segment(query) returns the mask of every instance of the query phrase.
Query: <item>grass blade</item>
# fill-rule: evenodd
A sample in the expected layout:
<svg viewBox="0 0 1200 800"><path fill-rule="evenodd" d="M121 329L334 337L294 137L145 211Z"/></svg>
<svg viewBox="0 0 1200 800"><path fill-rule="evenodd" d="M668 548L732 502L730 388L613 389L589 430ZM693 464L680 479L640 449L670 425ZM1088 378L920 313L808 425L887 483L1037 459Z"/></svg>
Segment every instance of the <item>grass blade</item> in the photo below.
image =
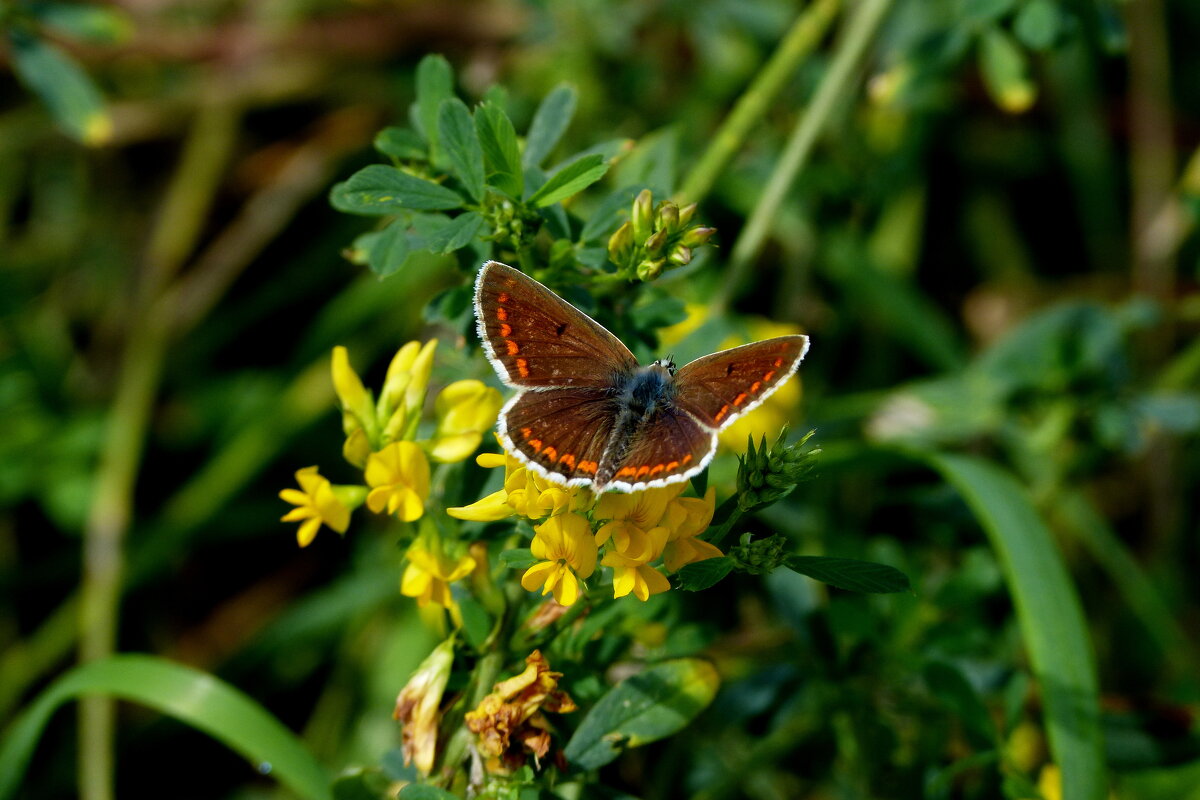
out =
<svg viewBox="0 0 1200 800"><path fill-rule="evenodd" d="M293 734L262 707L235 688L205 673L155 657L140 655L121 655L88 663L70 671L44 691L11 726L0 749L0 800L13 798L46 722L63 703L81 696L102 694L141 703L174 717L214 737L259 766L270 767L270 774L304 800L332 800L330 775Z"/></svg>
<svg viewBox="0 0 1200 800"><path fill-rule="evenodd" d="M1103 800L1107 794L1102 736L1100 726L1096 665L1080 601L1047 527L1035 510L1025 490L1010 474L978 458L946 454L928 454L923 458L959 491L978 519L999 557L1017 610L1022 633L1044 701L1047 732L1053 757L1063 773L1063 800Z"/></svg>

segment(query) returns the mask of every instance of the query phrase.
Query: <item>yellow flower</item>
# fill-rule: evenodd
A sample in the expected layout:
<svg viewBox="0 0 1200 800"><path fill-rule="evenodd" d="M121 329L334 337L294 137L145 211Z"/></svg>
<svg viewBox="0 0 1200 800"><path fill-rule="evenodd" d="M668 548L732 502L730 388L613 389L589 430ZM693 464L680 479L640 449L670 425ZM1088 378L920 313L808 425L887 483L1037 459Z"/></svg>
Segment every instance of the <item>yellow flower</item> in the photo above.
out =
<svg viewBox="0 0 1200 800"><path fill-rule="evenodd" d="M461 461L471 455L479 447L484 433L495 425L498 412L503 403L501 393L477 380L460 380L445 387L439 394L435 402L435 410L437 417L437 429L432 442L431 456L437 461L451 463Z"/></svg>
<svg viewBox="0 0 1200 800"><path fill-rule="evenodd" d="M450 591L450 584L469 575L476 567L476 561L471 555L464 555L457 559L447 556L437 544L432 548L419 538L407 551L408 564L401 580L401 594L415 598L421 607L432 603L453 611L458 609Z"/></svg>
<svg viewBox="0 0 1200 800"><path fill-rule="evenodd" d="M528 569L520 581L527 591L536 591L540 586L543 596L552 592L559 605L570 606L579 598L579 580L588 578L595 569L597 550L587 518L575 513L565 513L553 517L535 528L536 534L531 546L532 554L541 561Z"/></svg>
<svg viewBox="0 0 1200 800"><path fill-rule="evenodd" d="M283 489L278 496L287 502L297 506L280 519L284 522L302 521L297 533L297 541L303 548L312 542L322 523L341 534L347 530L352 509L362 503L362 487L333 487L328 480L318 474L318 468L313 466L296 471L295 476L302 489Z"/></svg>
<svg viewBox="0 0 1200 800"><path fill-rule="evenodd" d="M423 775L429 775L434 768L436 752L440 702L451 671L454 655L454 641L452 636L438 646L423 662L398 695L394 715L402 724L402 747L406 765L412 762Z"/></svg>
<svg viewBox="0 0 1200 800"><path fill-rule="evenodd" d="M366 499L368 507L376 513L396 514L403 521L409 522L421 518L430 490L430 468L423 451L412 442L403 441L390 444L379 452L371 454L367 461L365 472L367 484L372 487Z"/></svg>
<svg viewBox="0 0 1200 800"><path fill-rule="evenodd" d="M632 593L644 602L652 595L669 590L671 584L660 572L649 564L661 555L666 544L669 533L665 527L658 526L650 530L647 535L650 542L650 546L636 556L632 557L612 549L606 551L602 564L613 568L614 574L613 582L614 597L619 598Z"/></svg>
<svg viewBox="0 0 1200 800"><path fill-rule="evenodd" d="M704 498L676 498L670 502L661 524L669 530L668 542L664 550L664 564L669 571L673 572L690 563L724 555L719 548L696 537L707 529L711 522L715 509L715 490L710 486Z"/></svg>
<svg viewBox="0 0 1200 800"><path fill-rule="evenodd" d="M486 468L505 467L504 488L468 506L447 508L449 515L459 519L481 521L494 521L517 515L539 520L569 511L576 511L587 508L592 503L592 495L588 490L577 487L566 487L553 482L530 469L522 462L510 455L485 453L478 456L476 460L479 465Z"/></svg>
<svg viewBox="0 0 1200 800"><path fill-rule="evenodd" d="M423 406L437 343L436 338L421 344L415 341L408 342L398 350L389 365L376 410L379 418L392 435L392 439L408 438L408 434L414 433Z"/></svg>
<svg viewBox="0 0 1200 800"><path fill-rule="evenodd" d="M611 548L624 557L642 562L655 558L663 551L660 545L655 553L656 529L661 523L669 505L685 487L683 483L628 494L612 492L602 495L596 506L593 516L599 520L609 520L596 533L596 542L598 546L611 542Z"/></svg>
<svg viewBox="0 0 1200 800"><path fill-rule="evenodd" d="M343 427L345 435L350 436L359 431L365 430L367 437L373 437L377 428L371 395L349 362L348 350L343 346L337 346L333 348L331 363L332 381L343 412Z"/></svg>

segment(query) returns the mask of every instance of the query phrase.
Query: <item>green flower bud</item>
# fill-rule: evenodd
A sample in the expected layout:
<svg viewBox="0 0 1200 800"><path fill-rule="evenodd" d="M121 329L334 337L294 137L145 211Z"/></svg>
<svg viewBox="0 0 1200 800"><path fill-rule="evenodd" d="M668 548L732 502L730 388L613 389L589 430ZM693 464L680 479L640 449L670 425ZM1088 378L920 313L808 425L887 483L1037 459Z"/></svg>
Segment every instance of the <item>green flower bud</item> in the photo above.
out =
<svg viewBox="0 0 1200 800"><path fill-rule="evenodd" d="M694 216L698 207L697 203L692 203L680 209L679 210L679 223L681 227L686 227Z"/></svg>
<svg viewBox="0 0 1200 800"><path fill-rule="evenodd" d="M679 240L681 244L692 248L705 244L716 232L716 228L699 226L688 229Z"/></svg>
<svg viewBox="0 0 1200 800"><path fill-rule="evenodd" d="M608 252L611 260L618 265L624 265L635 248L632 227L630 222L626 221L611 236L608 243Z"/></svg>
<svg viewBox="0 0 1200 800"><path fill-rule="evenodd" d="M660 230L666 230L669 234L673 234L677 232L679 228L679 210L677 205L666 200L660 205L656 227Z"/></svg>
<svg viewBox="0 0 1200 800"><path fill-rule="evenodd" d="M652 257L658 257L662 252L666 243L668 234L666 230L659 230L648 238L645 241L644 247L648 255Z"/></svg>
<svg viewBox="0 0 1200 800"><path fill-rule="evenodd" d="M634 202L631 215L631 221L635 241L644 241L653 231L652 193L647 189L640 191Z"/></svg>
<svg viewBox="0 0 1200 800"><path fill-rule="evenodd" d="M672 251L668 259L671 263L681 266L688 264L690 262L692 255L691 249L681 245L677 245Z"/></svg>
<svg viewBox="0 0 1200 800"><path fill-rule="evenodd" d="M642 261L637 268L637 275L640 280L647 281L653 280L659 276L663 272L665 265L665 260L660 258L658 259L647 259Z"/></svg>

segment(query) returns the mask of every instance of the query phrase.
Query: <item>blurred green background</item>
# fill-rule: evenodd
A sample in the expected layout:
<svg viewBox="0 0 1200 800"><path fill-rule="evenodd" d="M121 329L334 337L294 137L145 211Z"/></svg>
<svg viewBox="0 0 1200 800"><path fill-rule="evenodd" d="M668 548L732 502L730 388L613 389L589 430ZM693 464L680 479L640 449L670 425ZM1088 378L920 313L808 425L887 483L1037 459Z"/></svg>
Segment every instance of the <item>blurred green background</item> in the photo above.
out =
<svg viewBox="0 0 1200 800"><path fill-rule="evenodd" d="M1081 598L1098 669L1107 765L1118 797L1196 797L1200 780L1200 457L1200 236L1200 3L1172 0L894 0L768 228L763 249L730 278L729 256L860 4L771 0L494 0L282 0L40 4L0 1L0 721L6 721L77 658L89 605L121 596L117 649L161 655L218 674L263 703L330 764L374 763L397 742L391 700L434 641L397 590L400 553L368 529L298 550L276 494L302 465L331 461L342 445L327 368L330 348L343 343L376 379L399 343L434 334L468 348L463 330L428 324L427 303L475 267L452 256L414 259L382 281L342 254L373 223L329 208L329 186L370 162L375 131L405 121L420 57L443 52L470 103L496 83L520 131L541 98L565 80L580 97L562 154L622 136L636 142L603 185L643 182L697 196L721 246L657 287L684 302L719 307L706 337L714 344L761 319L802 326L813 339L791 428L817 431L821 474L755 523L808 551L886 561L911 576L913 594L870 598L820 589L792 573L726 582L713 591L646 605L645 618L672 636L643 644L664 654L704 648L726 681L715 707L677 738L634 752L604 773L608 783L641 798L1017 797L1047 778L1040 703L1000 559L956 490L912 453L969 453L1013 474L1050 529ZM274 791L235 755L193 729L126 705L118 729L118 796L259 797ZM820 43L786 79L710 189L689 184L712 136L799 18ZM30 798L75 796L75 717L62 713L43 736L22 792ZM439 362L435 383L491 374L467 348ZM123 552L124 570L106 574L106 542Z"/></svg>

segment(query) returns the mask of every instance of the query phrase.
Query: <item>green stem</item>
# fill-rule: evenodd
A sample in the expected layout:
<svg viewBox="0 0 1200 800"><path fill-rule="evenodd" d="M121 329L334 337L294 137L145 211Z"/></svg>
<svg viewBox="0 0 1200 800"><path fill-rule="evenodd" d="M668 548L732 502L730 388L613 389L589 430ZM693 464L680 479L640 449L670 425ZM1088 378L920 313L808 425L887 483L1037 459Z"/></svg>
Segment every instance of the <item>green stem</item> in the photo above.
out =
<svg viewBox="0 0 1200 800"><path fill-rule="evenodd" d="M798 121L771 178L732 250L730 272L712 303L710 311L712 317L719 317L745 282L751 267L759 254L784 199L810 154L817 137L831 117L838 100L845 97L855 76L855 72L885 15L892 5L892 0L862 0L861 5L848 23L829 68L818 87L810 105Z"/></svg>
<svg viewBox="0 0 1200 800"><path fill-rule="evenodd" d="M841 5L841 0L815 0L796 20L768 61L759 72L714 136L674 199L681 206L704 199L721 173L742 145L751 129L767 112L787 81L824 36Z"/></svg>
<svg viewBox="0 0 1200 800"><path fill-rule="evenodd" d="M124 539L132 514L133 490L153 400L158 387L167 344L164 330L138 324L130 335L94 487L94 496L85 532L79 621L80 631L79 658L82 663L112 655L116 645L118 612L122 576ZM114 704L111 698L91 696L80 700L79 727L79 789L82 800L112 800Z"/></svg>
<svg viewBox="0 0 1200 800"><path fill-rule="evenodd" d="M79 661L86 662L107 657L115 651L124 558L124 539L132 518L134 490L149 421L172 334L172 305L155 302L194 246L220 181L221 167L234 142L234 126L227 121L227 110L210 107L200 111L172 181L156 231L151 238L121 362L121 367L94 484L94 494L84 534L83 572L79 608ZM79 726L78 785L82 800L110 800L113 796L113 764L114 703L110 697L86 697L80 701Z"/></svg>

